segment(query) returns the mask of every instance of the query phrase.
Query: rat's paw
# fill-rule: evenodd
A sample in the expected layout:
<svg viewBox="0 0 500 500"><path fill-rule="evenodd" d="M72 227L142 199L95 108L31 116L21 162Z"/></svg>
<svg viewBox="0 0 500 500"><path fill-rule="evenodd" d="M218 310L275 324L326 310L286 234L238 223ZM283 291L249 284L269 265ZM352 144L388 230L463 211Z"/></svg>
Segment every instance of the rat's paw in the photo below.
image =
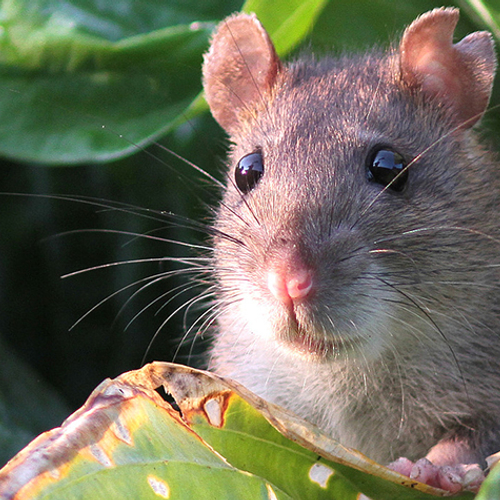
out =
<svg viewBox="0 0 500 500"><path fill-rule="evenodd" d="M485 477L484 473L478 464L463 464L439 466L435 465L427 459L423 458L413 462L406 458L399 458L388 466L390 469L400 473L423 483L454 493L465 491L477 492Z"/></svg>

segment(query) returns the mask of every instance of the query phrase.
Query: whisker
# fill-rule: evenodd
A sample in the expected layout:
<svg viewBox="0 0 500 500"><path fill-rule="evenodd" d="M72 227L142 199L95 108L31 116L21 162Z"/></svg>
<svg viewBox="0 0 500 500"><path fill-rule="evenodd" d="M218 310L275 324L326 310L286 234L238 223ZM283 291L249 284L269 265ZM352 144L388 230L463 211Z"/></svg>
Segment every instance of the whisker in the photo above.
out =
<svg viewBox="0 0 500 500"><path fill-rule="evenodd" d="M188 292L201 285L199 283L189 284L183 283L163 293L155 299L151 301L133 316L131 320L127 324L123 330L127 330L138 318L142 314L170 295L170 296L162 305L159 310L155 312L155 315L158 315L162 309L166 307L173 301L183 294ZM134 296L143 291L146 286L149 286L149 284L141 288L141 289L134 293ZM120 311L125 308L133 297L129 298Z"/></svg>
<svg viewBox="0 0 500 500"><path fill-rule="evenodd" d="M404 297L420 311L430 322L441 337L445 342L454 360L455 365L458 371L463 384L464 390L467 396L467 398L470 402L470 397L464 375L462 369L458 360L455 352L446 336L443 331L435 321L426 309L422 307L407 293L400 290L397 286L392 284L380 277L375 277L389 288L400 294Z"/></svg>
<svg viewBox="0 0 500 500"><path fill-rule="evenodd" d="M219 306L216 302L214 304L203 312L192 324L185 332L174 354L172 361L174 362L178 355L182 346L191 335L196 328L198 331L195 338L199 336L198 332L202 335L216 320L218 316ZM214 297L214 289L209 289L199 297L199 301L204 301ZM192 340L189 352L189 357L191 356L194 348L194 339ZM192 307L196 302L192 302L188 307ZM198 325L203 318L203 321L198 328Z"/></svg>
<svg viewBox="0 0 500 500"><path fill-rule="evenodd" d="M62 275L61 279L71 278L78 275L112 267L124 266L134 264L142 264L156 262L174 262L178 264L186 264L191 266L202 267L196 258L178 257L149 257L151 258L141 259L124 260L102 264L96 266L88 267ZM200 262L203 262L202 258Z"/></svg>
<svg viewBox="0 0 500 500"><path fill-rule="evenodd" d="M195 278L192 282L182 284L185 288L173 296L165 303L160 307L156 313L157 316L161 311L167 307L170 302L171 302L183 293L202 286L204 287L206 286L206 282L200 278ZM184 316L183 320L184 328L186 327L186 320ZM196 272L195 276L199 276L202 273ZM209 273L210 269L205 270L205 274ZM178 287L175 288L170 291L175 291Z"/></svg>
<svg viewBox="0 0 500 500"><path fill-rule="evenodd" d="M180 263L201 268L202 266L203 258L172 257L165 257L160 257L154 258L134 259L107 263L78 270L62 275L60 279L65 279L86 273L93 271L127 265L160 262L158 263L167 262Z"/></svg>
<svg viewBox="0 0 500 500"><path fill-rule="evenodd" d="M101 300L79 318L68 330L71 331L94 311L109 301L113 298L127 290L134 287L146 282L153 281L158 281L164 279L169 276L173 273L177 273L182 270L174 270L160 273L137 280L132 283L128 284L117 290ZM85 272L88 270L84 270L81 272Z"/></svg>
<svg viewBox="0 0 500 500"><path fill-rule="evenodd" d="M192 297L185 303L176 308L161 324L157 329L154 334L147 346L145 353L141 361L141 366L144 365L146 359L151 349L153 344L163 329L171 319L183 309L188 306L194 301L201 301L200 297L205 297L203 293L201 296L197 297Z"/></svg>
<svg viewBox="0 0 500 500"><path fill-rule="evenodd" d="M155 145L172 156L176 158L203 175L220 188L224 189L225 187L223 183L205 170L200 167L194 163L188 160L184 157L160 143L155 143ZM177 175L179 171L174 170Z"/></svg>
<svg viewBox="0 0 500 500"><path fill-rule="evenodd" d="M378 244L383 243L397 239L404 236L411 236L418 235L423 233L441 231L456 231L468 233L474 235L476 235L494 242L500 244L500 240L492 236L481 231L476 229L458 226L433 226L427 227L419 228L401 232L397 234L378 239L373 243Z"/></svg>

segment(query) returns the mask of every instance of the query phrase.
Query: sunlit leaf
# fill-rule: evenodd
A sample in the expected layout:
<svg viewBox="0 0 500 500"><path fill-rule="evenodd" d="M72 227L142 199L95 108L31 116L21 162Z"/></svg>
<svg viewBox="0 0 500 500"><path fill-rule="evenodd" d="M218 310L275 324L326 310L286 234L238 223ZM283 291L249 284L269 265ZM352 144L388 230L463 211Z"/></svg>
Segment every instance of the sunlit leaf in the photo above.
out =
<svg viewBox="0 0 500 500"><path fill-rule="evenodd" d="M264 401L237 384L223 380L213 374L167 363L154 363L139 370L102 383L83 406L60 427L40 436L14 458L0 473L0 497L17 499L88 498L159 498L192 499L208 493L215 498L253 499L258 498L330 499L357 500L361 491L375 500L432 499L445 493L393 472L373 462L357 452L343 447L294 415ZM180 409L179 414L155 390L162 386L173 396ZM473 498L469 493L456 498Z"/></svg>
<svg viewBox="0 0 500 500"><path fill-rule="evenodd" d="M214 498L283 499L289 498L265 480L234 468L215 452L181 420L177 412L161 399L155 391L134 387L118 379L101 384L81 409L70 417L61 427L42 435L8 464L0 474L0 497L21 499L126 498L140 499L155 498L188 499L205 497L208 491Z"/></svg>
<svg viewBox="0 0 500 500"><path fill-rule="evenodd" d="M272 37L276 50L279 55L284 55L297 45L304 36L307 35L317 17L328 2L328 0L290 0L286 2L271 2L264 0L247 0L242 10L246 12L255 12Z"/></svg>

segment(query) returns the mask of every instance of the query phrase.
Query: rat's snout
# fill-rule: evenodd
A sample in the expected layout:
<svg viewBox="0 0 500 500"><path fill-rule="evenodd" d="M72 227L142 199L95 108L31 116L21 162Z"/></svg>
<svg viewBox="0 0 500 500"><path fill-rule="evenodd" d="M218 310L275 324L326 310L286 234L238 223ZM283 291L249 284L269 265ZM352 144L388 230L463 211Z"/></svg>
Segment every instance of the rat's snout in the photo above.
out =
<svg viewBox="0 0 500 500"><path fill-rule="evenodd" d="M301 301L310 295L313 289L314 283L314 274L311 268L305 261L301 252L297 249L295 245L284 245L279 248L275 248L272 256L268 261L266 265L267 269L267 286L272 295L285 306L289 307L296 303Z"/></svg>
<svg viewBox="0 0 500 500"><path fill-rule="evenodd" d="M297 269L274 269L269 271L267 280L268 288L276 299L286 305L291 305L291 303L302 299L309 295L313 287L313 279L312 272L305 268L299 268Z"/></svg>

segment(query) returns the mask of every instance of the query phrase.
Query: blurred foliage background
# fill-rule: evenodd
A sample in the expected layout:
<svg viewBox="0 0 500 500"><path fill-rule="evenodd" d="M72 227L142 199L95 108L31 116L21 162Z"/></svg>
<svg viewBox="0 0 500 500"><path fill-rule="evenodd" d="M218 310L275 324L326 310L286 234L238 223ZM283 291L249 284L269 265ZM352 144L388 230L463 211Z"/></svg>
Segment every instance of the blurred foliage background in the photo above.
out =
<svg viewBox="0 0 500 500"><path fill-rule="evenodd" d="M181 276L155 283L136 296L128 285L146 277L169 269L169 264L156 262L108 267L61 279L62 275L118 261L188 255L190 249L152 239L120 235L119 231L158 236L195 244L205 241L207 236L146 211L170 212L196 220L207 221L218 192L200 173L162 149L162 145L219 178L228 140L208 113L188 113L191 119L177 126L170 114L171 129L166 136L160 125L144 134L157 142L143 147L144 136L134 136L133 127L144 127L137 81L129 80L116 95L124 125L107 115L106 103L88 113L84 103L86 87L81 83L64 101L51 98L50 89L59 84L50 80L44 81L44 93L32 95L30 74L24 67L13 79L6 40L0 38L0 76L0 149L4 156L1 164L0 191L0 363L0 464L38 433L61 422L66 415L81 405L94 387L105 378L139 367L151 340L161 326L145 360L173 360L202 367L207 338L195 338L177 351L184 331L199 311L184 319L182 312L163 324L173 311L198 292L194 290L144 309L159 296L179 286L186 279ZM321 12L312 31L295 51L308 50L319 52L362 50L375 44L385 46L397 40L404 27L418 15L444 3L430 0L356 0L349 2L330 0ZM242 1L197 2L182 0L152 0L112 2L123 10L99 12L92 1L70 0L56 3L81 23L83 35L112 42L183 23L206 22L206 33L219 20L242 7ZM63 127L83 115L96 143L111 137L116 147L112 155L96 155L96 162L86 158L47 160L46 150L37 157L44 132L52 132L55 109ZM492 2L446 2L463 8L457 38L479 29L498 29L500 8ZM498 77L492 108L481 124L486 139L498 150L500 133L500 84ZM190 74L189 95L201 92L200 59L193 58L189 64L180 63L170 69L183 83L182 72ZM53 9L49 0L43 2L1 1L2 17L25 15L28 9ZM23 128L11 100L26 103L31 122L39 124L38 136ZM174 96L168 96L169 113L180 114ZM131 210L105 209L116 202L127 204ZM268 3L268 17L280 6L278 1ZM82 200L83 196L103 201L100 207ZM111 160L121 147L127 156ZM62 200L57 195L70 195L74 201ZM135 112L134 121L124 123Z"/></svg>

